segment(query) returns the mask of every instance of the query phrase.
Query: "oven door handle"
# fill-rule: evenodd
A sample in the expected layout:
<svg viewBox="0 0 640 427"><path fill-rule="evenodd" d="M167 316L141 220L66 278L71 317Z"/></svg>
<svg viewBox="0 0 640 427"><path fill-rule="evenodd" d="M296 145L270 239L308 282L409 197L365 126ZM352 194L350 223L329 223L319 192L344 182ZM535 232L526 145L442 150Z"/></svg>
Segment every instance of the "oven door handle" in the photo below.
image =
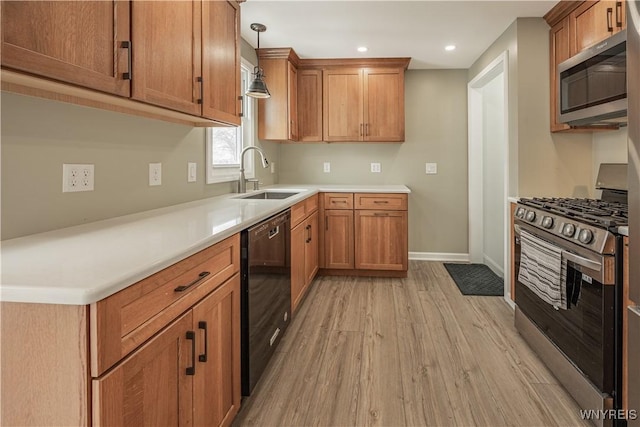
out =
<svg viewBox="0 0 640 427"><path fill-rule="evenodd" d="M589 259L563 250L562 253L562 257L569 261L571 261L583 267L599 272L602 270L602 264L598 262Z"/></svg>

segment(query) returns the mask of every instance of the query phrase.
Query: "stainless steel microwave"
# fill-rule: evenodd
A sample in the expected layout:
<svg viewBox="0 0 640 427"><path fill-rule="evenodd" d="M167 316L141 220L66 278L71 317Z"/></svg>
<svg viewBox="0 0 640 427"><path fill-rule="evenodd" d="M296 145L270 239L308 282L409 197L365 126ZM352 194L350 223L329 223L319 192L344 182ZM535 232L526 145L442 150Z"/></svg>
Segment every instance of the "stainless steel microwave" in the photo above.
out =
<svg viewBox="0 0 640 427"><path fill-rule="evenodd" d="M558 106L559 122L574 125L583 125L616 122L626 122L627 108L626 49L626 31L621 31L598 44L581 52L558 65Z"/></svg>

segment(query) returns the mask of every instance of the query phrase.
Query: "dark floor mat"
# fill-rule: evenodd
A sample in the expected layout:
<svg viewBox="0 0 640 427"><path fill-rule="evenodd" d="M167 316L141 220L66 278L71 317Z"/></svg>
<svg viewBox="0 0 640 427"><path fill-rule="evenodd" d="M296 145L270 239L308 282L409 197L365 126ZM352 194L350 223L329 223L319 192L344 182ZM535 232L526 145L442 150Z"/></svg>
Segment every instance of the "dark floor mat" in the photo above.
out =
<svg viewBox="0 0 640 427"><path fill-rule="evenodd" d="M503 280L496 275L489 267L483 264L466 264L444 263L444 265L463 295L494 296L504 296L504 285Z"/></svg>

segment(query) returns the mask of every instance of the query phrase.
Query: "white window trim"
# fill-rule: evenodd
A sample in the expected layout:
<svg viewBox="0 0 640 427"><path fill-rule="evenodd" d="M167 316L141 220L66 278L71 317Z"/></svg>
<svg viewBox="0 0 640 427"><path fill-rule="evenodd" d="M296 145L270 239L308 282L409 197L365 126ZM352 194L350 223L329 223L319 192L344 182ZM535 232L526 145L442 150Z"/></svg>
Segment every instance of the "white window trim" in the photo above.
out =
<svg viewBox="0 0 640 427"><path fill-rule="evenodd" d="M206 169L206 180L207 184L221 183L225 182L236 181L239 179L239 165L232 165L224 166L220 165L214 166L211 162L213 145L211 128L206 128L205 135L206 157L205 161ZM244 95L244 109L245 116L242 121L244 125L250 124L249 129L243 126L243 139L242 137L243 148L250 146L255 145L255 137L257 124L254 120L256 117L254 99ZM245 178L254 178L255 174L254 167L254 158L253 149L245 154ZM243 58L241 58L242 67L249 70L249 79L251 78L254 65Z"/></svg>

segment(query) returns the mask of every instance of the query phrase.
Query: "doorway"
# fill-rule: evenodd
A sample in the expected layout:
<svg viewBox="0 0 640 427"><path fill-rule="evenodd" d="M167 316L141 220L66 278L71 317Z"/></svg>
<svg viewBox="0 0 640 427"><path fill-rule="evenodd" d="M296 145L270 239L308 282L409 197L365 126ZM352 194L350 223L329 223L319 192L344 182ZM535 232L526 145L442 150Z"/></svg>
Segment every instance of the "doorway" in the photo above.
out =
<svg viewBox="0 0 640 427"><path fill-rule="evenodd" d="M507 231L508 217L508 145L508 53L505 51L468 83L468 121L469 125L468 156L469 188L469 253L471 262L485 264L500 277L504 280L505 299L510 300L508 249L508 235Z"/></svg>

